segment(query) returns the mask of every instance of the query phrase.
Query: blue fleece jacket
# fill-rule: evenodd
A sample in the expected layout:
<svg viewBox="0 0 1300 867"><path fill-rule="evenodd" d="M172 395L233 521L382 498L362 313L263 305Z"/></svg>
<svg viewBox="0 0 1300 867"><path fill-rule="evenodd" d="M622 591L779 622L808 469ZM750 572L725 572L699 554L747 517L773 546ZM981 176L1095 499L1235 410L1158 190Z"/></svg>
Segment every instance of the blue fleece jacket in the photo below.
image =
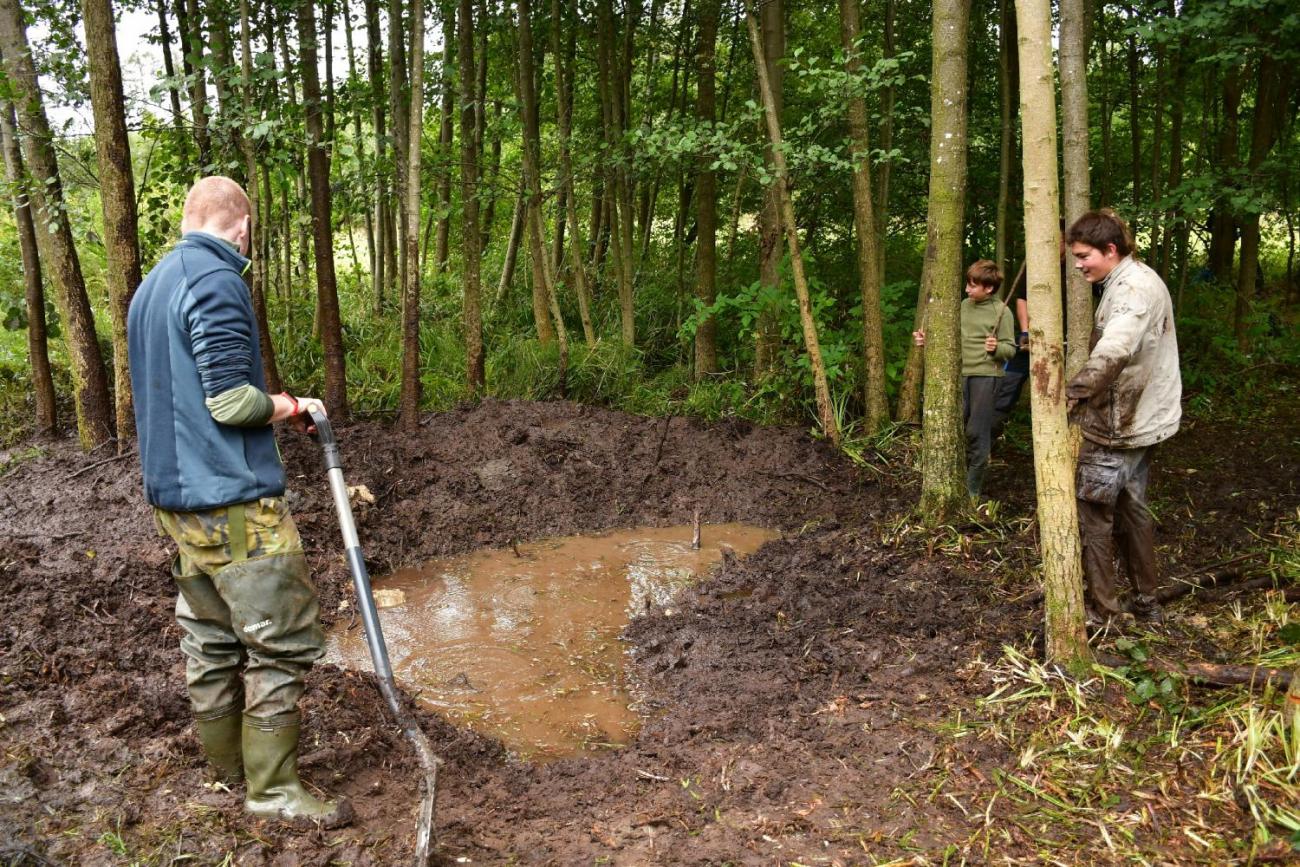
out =
<svg viewBox="0 0 1300 867"><path fill-rule="evenodd" d="M135 293L128 314L128 348L140 453L146 498L153 505L173 511L199 511L284 494L285 474L271 426L239 427L221 424L213 418L204 400L249 383L265 390L257 326L248 289L241 275L250 263L227 243L211 235L191 231L153 268Z"/></svg>

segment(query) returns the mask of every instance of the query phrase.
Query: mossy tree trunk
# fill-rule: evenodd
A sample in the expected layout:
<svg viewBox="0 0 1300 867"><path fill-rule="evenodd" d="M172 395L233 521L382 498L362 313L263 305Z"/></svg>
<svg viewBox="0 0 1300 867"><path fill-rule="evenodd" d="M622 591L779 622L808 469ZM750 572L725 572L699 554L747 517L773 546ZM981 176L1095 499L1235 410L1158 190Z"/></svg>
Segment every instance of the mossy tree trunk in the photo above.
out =
<svg viewBox="0 0 1300 867"><path fill-rule="evenodd" d="M1086 70L1088 50L1087 25L1087 0L1060 0L1061 18L1059 60L1060 66L1062 153L1064 183L1063 212L1067 226L1090 208L1088 100ZM1077 269L1070 267L1068 271L1066 357L1065 371L1067 378L1082 368L1089 354L1092 323L1092 287Z"/></svg>
<svg viewBox="0 0 1300 867"><path fill-rule="evenodd" d="M424 98L424 0L412 0L409 53L411 91L408 138L413 144L408 150L403 206L406 214L404 243L406 267L402 298L402 369L399 420L400 427L409 433L418 430L421 392L420 366L420 299L421 291L420 244L421 146Z"/></svg>
<svg viewBox="0 0 1300 867"><path fill-rule="evenodd" d="M924 353L924 386L921 511L924 520L931 525L941 523L962 508L968 499L965 483L965 446L961 420L959 324L962 246L967 175L967 35L971 0L934 0L932 16L933 50L931 88L931 130L929 196L926 246L920 290L928 301L922 319L927 338Z"/></svg>

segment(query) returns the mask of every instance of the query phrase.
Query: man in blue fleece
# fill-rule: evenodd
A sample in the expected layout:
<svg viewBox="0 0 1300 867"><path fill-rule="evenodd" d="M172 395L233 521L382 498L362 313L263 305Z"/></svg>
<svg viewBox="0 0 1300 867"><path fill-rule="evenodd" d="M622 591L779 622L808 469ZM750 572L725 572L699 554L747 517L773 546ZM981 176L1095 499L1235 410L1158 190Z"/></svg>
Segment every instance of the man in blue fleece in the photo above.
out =
<svg viewBox="0 0 1300 867"><path fill-rule="evenodd" d="M258 817L313 821L332 828L349 820L348 804L321 801L305 790L298 776L299 702L307 672L324 651L316 592L311 584L299 534L285 504L285 474L271 425L285 419L304 429L301 408L307 399L265 392L257 323L243 274L250 264L251 210L246 194L231 178L206 177L194 185L184 202L181 239L143 280L129 307L128 344L144 488L159 529L178 544L171 571L179 589L176 611L187 668L187 683L201 743L209 760L225 782L246 781L246 808Z"/></svg>

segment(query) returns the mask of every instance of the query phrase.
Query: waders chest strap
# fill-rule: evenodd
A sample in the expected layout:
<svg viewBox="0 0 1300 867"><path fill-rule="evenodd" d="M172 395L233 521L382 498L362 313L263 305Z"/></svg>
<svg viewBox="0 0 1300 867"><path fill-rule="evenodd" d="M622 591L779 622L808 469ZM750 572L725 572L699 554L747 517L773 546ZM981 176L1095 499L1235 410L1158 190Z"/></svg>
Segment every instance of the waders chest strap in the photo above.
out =
<svg viewBox="0 0 1300 867"><path fill-rule="evenodd" d="M246 504L241 503L227 507L228 536L232 563L245 560L248 556L246 525Z"/></svg>

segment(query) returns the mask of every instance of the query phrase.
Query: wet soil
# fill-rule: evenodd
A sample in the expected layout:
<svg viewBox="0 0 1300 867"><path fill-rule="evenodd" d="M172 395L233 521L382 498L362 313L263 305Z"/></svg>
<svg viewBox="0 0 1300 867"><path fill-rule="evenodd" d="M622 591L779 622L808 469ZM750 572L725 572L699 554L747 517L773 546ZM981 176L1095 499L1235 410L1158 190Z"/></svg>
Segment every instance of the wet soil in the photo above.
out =
<svg viewBox="0 0 1300 867"><path fill-rule="evenodd" d="M1031 643L1040 613L1016 599L1030 590L1027 559L982 545L978 528L962 528L958 555L935 548L943 540L902 533L916 480L853 467L831 447L795 430L636 417L567 403L488 402L431 418L416 435L404 437L383 423L356 423L340 429L347 481L366 485L377 501L357 511L360 535L372 574L475 548L616 527L685 524L697 508L707 522L740 521L782 529L785 535L744 559L726 558L717 574L635 620L627 631L651 716L627 748L543 764L520 762L498 743L417 708L422 725L442 758L437 823L442 863L635 864L859 863L921 853L936 861L987 821L952 799L927 797L938 776L976 786L1017 760L994 740L966 737L958 754L949 749L952 717L992 690L978 659L994 659L1005 642ZM134 458L84 453L61 441L34 458L11 452L0 497L0 864L188 863L390 865L408 861L417 796L415 756L388 719L370 676L324 664L308 680L302 768L308 783L352 800L359 820L347 830L300 833L245 818L238 793L210 784L190 724L168 572L169 548L153 533ZM1175 567L1211 559L1300 507L1297 412L1248 429L1205 421L1158 456L1153 487L1163 506L1159 543ZM283 434L294 508L328 619L336 618L351 589L315 445ZM990 473L990 491L1013 514L1032 505L1029 457L1006 447ZM1001 841L1000 859L1035 862L1036 840L1014 828ZM1216 814L1210 820L1248 826L1246 817ZM1032 541L1032 522L1024 520L1020 542Z"/></svg>

